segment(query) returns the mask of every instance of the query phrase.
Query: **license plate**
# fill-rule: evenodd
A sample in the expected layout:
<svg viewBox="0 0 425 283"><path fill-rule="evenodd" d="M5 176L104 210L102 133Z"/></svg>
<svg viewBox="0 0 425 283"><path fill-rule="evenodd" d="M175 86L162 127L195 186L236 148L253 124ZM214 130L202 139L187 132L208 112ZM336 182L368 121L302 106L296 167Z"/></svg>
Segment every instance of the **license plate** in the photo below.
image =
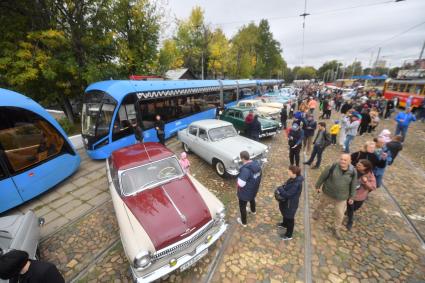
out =
<svg viewBox="0 0 425 283"><path fill-rule="evenodd" d="M180 270L181 272L187 269L198 261L208 253L208 249L206 249L204 250L193 258L191 259L180 267Z"/></svg>

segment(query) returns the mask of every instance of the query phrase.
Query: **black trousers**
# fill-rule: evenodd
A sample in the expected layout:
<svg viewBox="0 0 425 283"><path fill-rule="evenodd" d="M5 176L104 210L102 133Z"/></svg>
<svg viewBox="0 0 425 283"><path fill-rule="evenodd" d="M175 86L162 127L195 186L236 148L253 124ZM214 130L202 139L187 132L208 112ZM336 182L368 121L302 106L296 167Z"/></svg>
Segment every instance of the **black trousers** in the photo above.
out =
<svg viewBox="0 0 425 283"><path fill-rule="evenodd" d="M246 208L248 201L246 201L239 199L239 205L241 217L241 220L243 224L247 224L247 213ZM255 199L249 201L250 205L250 210L255 213L256 211L256 206Z"/></svg>
<svg viewBox="0 0 425 283"><path fill-rule="evenodd" d="M359 209L362 205L364 201L354 201L351 205L347 203L347 209L348 223L353 223L353 220L354 212Z"/></svg>
<svg viewBox="0 0 425 283"><path fill-rule="evenodd" d="M284 214L284 202L279 202L279 209L281 213L283 219L282 222L283 227L287 228L285 235L287 237L291 238L294 230L294 226L295 222L293 218L286 218Z"/></svg>
<svg viewBox="0 0 425 283"><path fill-rule="evenodd" d="M159 138L159 143L162 143L160 144L165 145L165 134L157 134L158 140Z"/></svg>
<svg viewBox="0 0 425 283"><path fill-rule="evenodd" d="M331 141L333 145L335 145L337 141L337 135L333 134L331 136Z"/></svg>
<svg viewBox="0 0 425 283"><path fill-rule="evenodd" d="M359 130L359 135L363 135L366 131L367 133L368 125L360 125Z"/></svg>
<svg viewBox="0 0 425 283"><path fill-rule="evenodd" d="M294 148L290 147L289 152L290 164L293 165L299 166L300 158L301 144Z"/></svg>

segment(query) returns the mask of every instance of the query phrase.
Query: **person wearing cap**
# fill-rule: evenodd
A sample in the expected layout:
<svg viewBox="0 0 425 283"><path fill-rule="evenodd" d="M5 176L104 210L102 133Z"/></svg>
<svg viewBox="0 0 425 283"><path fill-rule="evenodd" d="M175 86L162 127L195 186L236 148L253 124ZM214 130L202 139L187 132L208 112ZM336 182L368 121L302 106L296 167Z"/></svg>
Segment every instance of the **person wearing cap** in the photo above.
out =
<svg viewBox="0 0 425 283"><path fill-rule="evenodd" d="M30 260L27 252L18 250L12 250L0 256L0 278L4 280L9 280L9 283L13 283L17 282L22 283L62 283L66 282L54 264L47 262L36 260Z"/></svg>
<svg viewBox="0 0 425 283"><path fill-rule="evenodd" d="M358 129L360 124L359 117L357 116L361 115L357 112L352 112L349 118L349 120L343 120L343 125L345 129L346 137L344 143L344 152L349 154L350 150L349 148L354 139L357 134Z"/></svg>
<svg viewBox="0 0 425 283"><path fill-rule="evenodd" d="M289 154L290 164L293 165L299 166L300 158L300 153L302 145L302 142L304 138L304 132L298 124L294 122L291 127L290 132L289 130L288 136Z"/></svg>

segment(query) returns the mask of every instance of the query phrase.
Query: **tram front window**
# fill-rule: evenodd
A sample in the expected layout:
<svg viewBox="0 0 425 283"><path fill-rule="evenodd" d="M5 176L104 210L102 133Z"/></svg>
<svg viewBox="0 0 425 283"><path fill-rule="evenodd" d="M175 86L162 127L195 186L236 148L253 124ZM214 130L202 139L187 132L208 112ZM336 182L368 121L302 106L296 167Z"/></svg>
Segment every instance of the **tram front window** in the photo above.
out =
<svg viewBox="0 0 425 283"><path fill-rule="evenodd" d="M92 91L85 94L82 112L82 135L88 140L85 140L86 145L90 147L92 145L102 138L108 135L111 127L112 122L112 118L116 107L116 103L114 99L107 94L103 92L96 91Z"/></svg>

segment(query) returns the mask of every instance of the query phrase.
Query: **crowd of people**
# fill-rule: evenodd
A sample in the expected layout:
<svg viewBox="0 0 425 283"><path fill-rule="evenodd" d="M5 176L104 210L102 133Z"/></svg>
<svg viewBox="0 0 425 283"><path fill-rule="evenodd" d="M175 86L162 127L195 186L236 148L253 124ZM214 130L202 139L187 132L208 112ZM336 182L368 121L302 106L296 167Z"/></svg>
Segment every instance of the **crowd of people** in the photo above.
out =
<svg viewBox="0 0 425 283"><path fill-rule="evenodd" d="M275 197L283 220L276 225L281 229L287 229L282 238L291 241L294 229L294 221L304 180L301 174L300 161L301 152L310 156L303 164L314 169L320 168L323 152L330 146L336 149L340 148L341 154L338 160L324 169L318 178L315 187L320 195L317 206L313 214L313 219L319 220L326 206L332 206L334 210L334 224L333 233L337 239L341 239L341 229L346 228L349 232L353 226L355 212L363 206L370 193L382 186L382 181L387 167L392 165L398 154L402 149L410 124L417 120L408 104L405 110L393 115L398 101L386 100L377 92L359 92L349 99L345 99L340 91L331 91L313 84L305 87L300 91L295 101L289 101L281 111L281 121L286 133L289 155L288 180L275 190ZM259 189L261 180L261 168L256 171L244 169L253 162L248 159L244 163L237 181L238 193L241 215L237 221L245 227L247 223L246 214L246 203L251 202L251 213L255 213L255 197ZM382 119L389 119L393 116L396 123L393 135L389 128L378 132L377 128ZM369 138L360 150L352 152L351 146L356 137L365 135ZM250 187L253 191L250 197L246 197L247 184L256 183ZM339 117L330 125L327 121L332 117ZM293 121L287 126L289 118ZM245 195L241 202L240 195ZM419 108L418 116L422 115ZM254 178L255 173L260 178ZM345 215L347 220L343 222Z"/></svg>

